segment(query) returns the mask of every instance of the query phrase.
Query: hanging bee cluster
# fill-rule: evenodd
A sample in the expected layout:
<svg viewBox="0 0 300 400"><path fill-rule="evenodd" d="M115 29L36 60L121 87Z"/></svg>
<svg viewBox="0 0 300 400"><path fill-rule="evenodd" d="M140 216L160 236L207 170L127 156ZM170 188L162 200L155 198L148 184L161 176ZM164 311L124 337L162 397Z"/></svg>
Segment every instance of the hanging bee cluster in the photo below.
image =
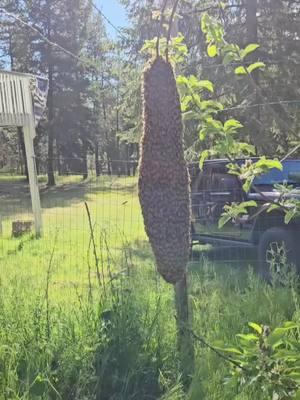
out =
<svg viewBox="0 0 300 400"><path fill-rule="evenodd" d="M183 142L183 129L179 95L177 90L175 76L171 65L161 57L157 57L145 67L143 79L143 118L144 130L141 145L141 156L139 170L139 196L145 225L145 229L150 241L155 256L157 267L159 272L167 282L174 284L182 279L186 271L189 256L190 238L190 194L189 175L184 157Z"/></svg>

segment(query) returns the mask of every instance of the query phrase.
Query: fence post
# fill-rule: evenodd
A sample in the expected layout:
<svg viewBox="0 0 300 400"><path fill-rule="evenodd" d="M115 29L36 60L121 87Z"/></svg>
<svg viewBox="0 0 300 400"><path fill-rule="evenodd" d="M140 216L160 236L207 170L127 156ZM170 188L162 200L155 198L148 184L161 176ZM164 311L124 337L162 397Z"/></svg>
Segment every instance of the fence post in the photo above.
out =
<svg viewBox="0 0 300 400"><path fill-rule="evenodd" d="M30 128L29 126L24 126L24 139L25 143L26 155L28 170L29 181L32 207L34 218L36 236L39 237L42 235L42 219L40 198L39 191L37 174L35 160L33 142L34 133L30 131L35 127Z"/></svg>

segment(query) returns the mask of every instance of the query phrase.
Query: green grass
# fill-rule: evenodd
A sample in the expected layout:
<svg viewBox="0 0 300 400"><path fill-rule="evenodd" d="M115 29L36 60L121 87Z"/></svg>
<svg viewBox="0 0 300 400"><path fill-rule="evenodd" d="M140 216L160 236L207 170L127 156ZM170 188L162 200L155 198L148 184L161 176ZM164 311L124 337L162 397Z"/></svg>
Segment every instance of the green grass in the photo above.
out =
<svg viewBox="0 0 300 400"><path fill-rule="evenodd" d="M2 218L2 226L3 234L0 240L0 260L2 264L26 265L26 274L37 277L46 267L54 245L59 265L59 271L53 275L58 282L76 282L80 283L85 282L87 258L92 258L92 248L89 252L90 231L85 205L86 201L90 211L97 244L100 245L100 233L105 232L106 239L109 243L111 256L117 257L121 249L127 241L131 242L145 238L141 214L136 193L136 178L115 178L102 177L83 182L76 176L61 178L56 188L41 187L41 199L43 211L43 239L36 241L28 237L21 239L11 239L11 224L13 220L31 220L30 199L27 185L24 181L15 178L11 183L5 177L0 180L0 191L6 195L0 196L0 214ZM15 272L15 267L9 269Z"/></svg>
<svg viewBox="0 0 300 400"><path fill-rule="evenodd" d="M229 365L208 349L196 343L196 369L189 392L185 394L181 385L176 340L173 295L173 288L162 280L155 271L152 254L145 237L136 191L136 179L100 177L84 183L76 176L60 181L58 187L51 189L42 188L44 235L39 241L29 236L18 239L10 239L11 220L28 217L29 197L24 192L25 186L21 179L0 178L0 213L3 219L3 235L0 242L0 400L25 400L52 399L75 400L146 400L150 399L173 400L253 400L267 400L262 393L223 384L229 372ZM246 323L253 321L273 327L287 320L300 321L299 296L296 284L274 287L263 283L249 266L247 257L234 263L223 262L221 253L217 262L210 261L208 252L199 247L194 254L199 260L189 266L190 298L193 314L193 330L212 344L218 341L235 345L237 333L249 331ZM97 259L101 279L99 284L93 248L89 246L90 233L84 203L88 203L93 220Z"/></svg>

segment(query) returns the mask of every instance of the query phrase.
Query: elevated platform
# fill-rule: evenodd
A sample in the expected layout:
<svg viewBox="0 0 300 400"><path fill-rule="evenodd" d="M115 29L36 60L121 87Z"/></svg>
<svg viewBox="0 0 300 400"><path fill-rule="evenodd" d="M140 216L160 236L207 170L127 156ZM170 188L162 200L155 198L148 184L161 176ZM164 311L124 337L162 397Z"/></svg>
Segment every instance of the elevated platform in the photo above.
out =
<svg viewBox="0 0 300 400"><path fill-rule="evenodd" d="M35 223L35 228L37 236L41 235L42 228L41 209L35 160L33 140L36 135L35 127L39 121L46 106L47 97L48 83L46 79L40 78L33 75L7 71L0 71L0 127L19 127L23 129L29 178L32 206Z"/></svg>

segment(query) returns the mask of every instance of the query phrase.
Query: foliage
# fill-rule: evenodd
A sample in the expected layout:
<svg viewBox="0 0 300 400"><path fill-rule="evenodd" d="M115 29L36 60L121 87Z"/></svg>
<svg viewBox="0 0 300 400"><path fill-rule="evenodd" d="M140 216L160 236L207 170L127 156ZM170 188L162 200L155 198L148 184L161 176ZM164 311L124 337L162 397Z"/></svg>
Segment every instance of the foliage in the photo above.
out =
<svg viewBox="0 0 300 400"><path fill-rule="evenodd" d="M258 158L254 161L248 158L255 155L255 146L248 143L239 141L238 131L244 127L238 120L231 118L224 121L216 118L224 109L223 105L217 100L206 100L203 96L204 89L210 93L214 93L214 86L209 80L202 81L193 75L188 77L179 76L177 82L181 90L182 111L185 119L197 122L200 141L207 142L207 148L201 152L200 161L201 170L205 161L211 157L224 157L228 159L228 172L237 176L242 183L245 192L252 190L259 192L253 183L256 178L274 169L282 170L282 165L278 159L268 159L264 156ZM222 24L204 13L201 22L202 30L206 37L208 56L213 57L218 55L222 58L225 65L233 62L242 64L234 70L237 75L244 74L250 76L253 71L264 66L261 62L254 62L246 67L242 63L245 58L257 50L259 46L255 44L251 44L242 49L236 44L228 44L224 38L225 34ZM279 209L285 213L285 223L289 222L300 214L300 201L293 196L294 192L293 187L285 185L279 189L281 195L279 199L275 201L270 200L268 211ZM236 219L247 213L247 209L257 204L253 202L245 202L238 204L226 205L219 224L220 228L232 219ZM239 158L245 159L244 163L236 163Z"/></svg>
<svg viewBox="0 0 300 400"><path fill-rule="evenodd" d="M159 42L159 54L164 57L168 48L169 59L172 63L177 64L185 61L188 53L188 49L184 42L184 35L180 35L172 38L168 44L166 38L161 38ZM152 57L156 55L157 37L150 40L146 40L144 45L141 50L141 53L150 54Z"/></svg>
<svg viewBox="0 0 300 400"><path fill-rule="evenodd" d="M145 42L157 36L160 13L159 7L149 1L121 0L128 12L129 24L123 30L122 39L111 40L106 33L103 19L89 3L84 0L73 2L47 0L26 2L22 1L3 1L4 7L38 29L43 35L70 51L79 59L73 58L57 49L48 46L37 33L7 17L1 12L0 45L0 61L2 68L47 75L53 66L53 111L39 128L36 149L41 171L47 169L47 157L55 159L53 167L60 173L78 172L85 173L85 156L98 158L100 170L125 173L126 169L113 165L109 160L116 159L124 161L138 157L138 143L141 133L139 73L146 54L140 52ZM204 93L204 100L218 99L225 109L241 105L241 109L232 110L230 117L240 121L244 127L240 129L241 142L254 143L259 152L269 157L275 153L278 157L284 155L292 146L298 144L299 117L297 112L299 79L298 68L299 40L297 40L298 26L297 15L298 5L296 0L258 0L254 19L250 22L249 11L254 2L250 0L238 0L233 4L216 0L180 1L177 18L178 30L183 33L176 46L182 50L175 54L183 60L177 67L179 74L201 76L215 84L214 93ZM195 161L206 144L198 139L197 124L192 119L185 123L185 142L187 159ZM204 9L224 24L226 35L222 37L216 24L216 42L212 35L208 43L200 27L199 16L203 15ZM250 73L263 90L266 101L261 101L248 79L247 68L256 62L265 63L264 74L258 68ZM18 144L12 139L13 147L5 143L4 154L13 153L12 157L18 157ZM268 107L263 105L252 107L257 103L277 102L283 100L288 102ZM53 155L48 156L48 146L53 127ZM276 115L287 122L286 129L279 125ZM238 49L225 46L237 40ZM218 52L216 57L209 57L206 50L209 45L211 56ZM213 23L211 17L207 17L206 26ZM223 110L220 115L226 119L228 112ZM228 57L226 65L221 62L224 56ZM244 74L238 75L232 73L235 69ZM161 46L165 47L165 39L161 38ZM257 31L256 37L250 33ZM255 43L260 43L259 49ZM188 51L188 58L184 45Z"/></svg>
<svg viewBox="0 0 300 400"><path fill-rule="evenodd" d="M237 347L221 347L221 350L229 354L232 362L231 375L227 380L227 384L243 386L251 386L256 390L263 393L268 398L275 400L298 399L300 394L300 379L299 366L300 362L298 334L299 332L299 324L292 322L285 322L283 325L271 330L269 326L264 326L254 323L248 323L253 332L249 333L237 334Z"/></svg>
<svg viewBox="0 0 300 400"><path fill-rule="evenodd" d="M257 207L257 203L254 201L244 201L246 202L237 203L233 203L229 205L224 205L224 210L218 222L219 229L220 228L221 228L227 223L232 220L235 224L241 216L245 215L247 216L249 212L249 208L253 207Z"/></svg>

